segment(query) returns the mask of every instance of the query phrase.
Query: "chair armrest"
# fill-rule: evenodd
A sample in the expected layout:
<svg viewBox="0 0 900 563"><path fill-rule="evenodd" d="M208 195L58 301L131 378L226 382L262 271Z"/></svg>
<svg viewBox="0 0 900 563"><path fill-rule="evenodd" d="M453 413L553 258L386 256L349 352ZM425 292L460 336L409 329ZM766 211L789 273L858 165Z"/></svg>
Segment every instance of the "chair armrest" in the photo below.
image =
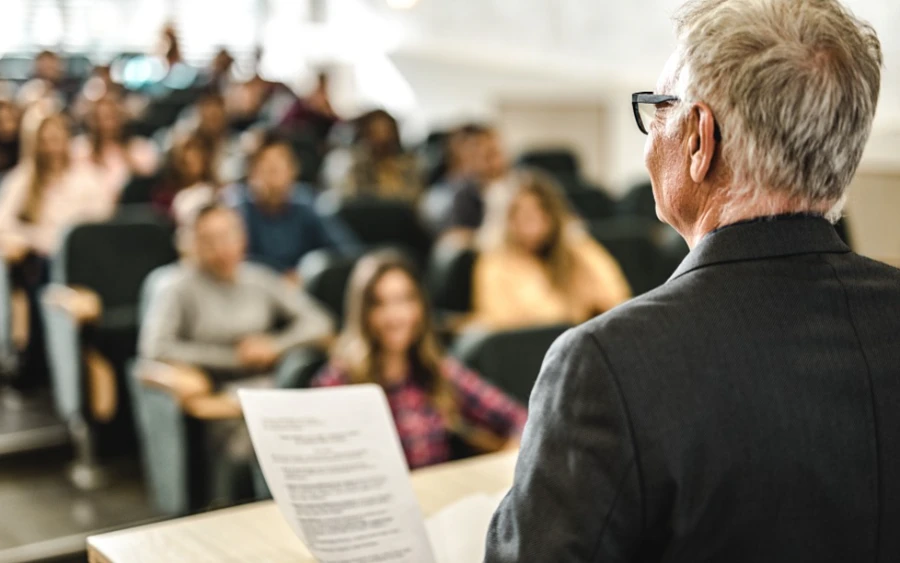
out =
<svg viewBox="0 0 900 563"><path fill-rule="evenodd" d="M204 372L194 367L146 360L141 360L135 365L134 375L141 386L160 390L169 395L185 414L199 420L216 420L240 418L242 415L239 403L236 397L228 393L213 393L213 383Z"/></svg>
<svg viewBox="0 0 900 563"><path fill-rule="evenodd" d="M102 314L103 310L101 299L97 293L87 288L68 286L60 284L51 284L45 290L42 296L42 301L48 306L62 310L72 318L77 325L81 326L88 323L96 322Z"/></svg>
<svg viewBox="0 0 900 563"><path fill-rule="evenodd" d="M50 305L47 300L43 299L46 289L39 300L39 309L43 321L48 365L57 413L62 419L67 420L80 413L83 406L83 384L82 361L80 341L80 328L74 317L61 308Z"/></svg>

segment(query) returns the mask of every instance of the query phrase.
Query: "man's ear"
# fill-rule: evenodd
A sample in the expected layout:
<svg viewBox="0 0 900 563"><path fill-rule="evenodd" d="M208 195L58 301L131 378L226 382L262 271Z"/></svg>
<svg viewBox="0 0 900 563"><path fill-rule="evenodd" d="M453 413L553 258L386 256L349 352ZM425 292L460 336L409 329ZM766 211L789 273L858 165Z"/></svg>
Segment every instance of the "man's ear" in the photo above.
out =
<svg viewBox="0 0 900 563"><path fill-rule="evenodd" d="M716 151L717 143L715 139L715 119L711 108L703 102L698 102L692 107L690 116L687 121L688 133L688 147L690 162L690 173L693 181L698 184L706 180L711 171L713 159Z"/></svg>

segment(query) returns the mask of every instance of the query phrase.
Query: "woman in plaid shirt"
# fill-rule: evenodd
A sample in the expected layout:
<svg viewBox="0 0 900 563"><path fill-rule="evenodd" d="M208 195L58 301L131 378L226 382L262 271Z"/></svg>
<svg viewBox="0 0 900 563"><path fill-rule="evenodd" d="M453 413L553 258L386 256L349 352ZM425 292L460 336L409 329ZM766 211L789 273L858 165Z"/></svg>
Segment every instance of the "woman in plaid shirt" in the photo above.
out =
<svg viewBox="0 0 900 563"><path fill-rule="evenodd" d="M413 469L451 460L451 438L456 436L475 449L488 451L517 446L526 418L526 410L522 406L457 362L445 356L438 343L423 290L407 261L396 252L378 252L362 258L352 274L348 291L347 321L329 365L313 379L313 385L317 387L376 382L384 388L409 466Z"/></svg>

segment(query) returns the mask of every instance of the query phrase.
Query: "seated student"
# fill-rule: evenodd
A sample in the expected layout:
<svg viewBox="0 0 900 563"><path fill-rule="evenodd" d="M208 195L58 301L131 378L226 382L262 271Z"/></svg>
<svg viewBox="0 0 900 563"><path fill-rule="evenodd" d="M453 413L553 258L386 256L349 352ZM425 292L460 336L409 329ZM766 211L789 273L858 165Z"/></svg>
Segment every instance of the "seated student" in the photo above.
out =
<svg viewBox="0 0 900 563"><path fill-rule="evenodd" d="M190 261L181 265L167 282L164 291L152 302L141 330L139 346L140 357L177 366L199 369L215 383L221 384L255 375L270 373L283 354L294 347L322 341L331 335L334 324L328 313L313 300L283 282L267 269L244 262L246 238L240 217L230 208L210 204L198 211L187 235L187 242L191 246ZM195 376L185 369L183 378L189 388ZM182 382L176 381L171 386L178 389Z"/></svg>
<svg viewBox="0 0 900 563"><path fill-rule="evenodd" d="M197 137L189 137L171 147L168 157L167 170L162 184L155 189L152 195L152 204L162 212L172 215L178 223L182 223L198 209L216 200L220 189L220 184L213 168L213 157L206 143Z"/></svg>
<svg viewBox="0 0 900 563"><path fill-rule="evenodd" d="M509 196L491 202L484 224L479 234L480 256L475 266L473 284L474 317L478 323L494 328L517 327L563 323L577 324L614 307L630 297L630 288L616 261L586 233L569 210L561 190L548 175L537 171L520 171L513 176L514 186Z"/></svg>
<svg viewBox="0 0 900 563"><path fill-rule="evenodd" d="M383 110L376 110L365 114L358 119L358 132L356 141L349 154L348 169L336 185L331 187L336 191L339 198L347 198L361 196L371 196L415 201L422 192L422 183L421 172L416 156L403 150L396 120L388 113Z"/></svg>
<svg viewBox="0 0 900 563"><path fill-rule="evenodd" d="M12 301L13 333L14 343L20 351L27 352L26 361L35 361L39 367L43 361L42 345L34 339L41 336L37 306L38 289L48 282L48 260L58 249L66 229L80 222L103 219L113 213L112 203L104 195L101 181L94 167L85 166L72 162L69 149L70 137L68 120L60 113L46 113L47 108L37 105L23 118L22 157L18 165L5 176L0 188L0 254L9 266L13 288Z"/></svg>
<svg viewBox="0 0 900 563"><path fill-rule="evenodd" d="M113 95L108 95L92 103L86 117L87 133L73 140L72 151L74 161L97 166L112 200L117 201L122 190L132 175L148 176L154 173L158 167L159 159L155 146L147 139L127 136L124 130L124 109L118 99Z"/></svg>
<svg viewBox="0 0 900 563"><path fill-rule="evenodd" d="M476 125L465 127L462 133L464 146L461 152L464 159L463 172L454 179L452 185L452 195L449 199L450 203L446 210L437 213L444 218L441 227L444 236L454 238L467 244L472 241L485 216L486 201L492 197L499 197L507 188L505 180L509 173L509 163L499 135L496 130Z"/></svg>
<svg viewBox="0 0 900 563"><path fill-rule="evenodd" d="M308 189L296 183L299 171L292 148L285 140L273 136L265 139L250 161L249 194L235 206L244 219L248 237L248 260L269 266L291 278L296 277L296 268L302 257L312 250L324 248L350 249L359 244L346 228L332 220L321 219L312 206L306 203L312 199Z"/></svg>
<svg viewBox="0 0 900 563"><path fill-rule="evenodd" d="M421 286L407 261L393 251L381 251L362 258L354 269L348 290L348 315L346 325L329 364L313 381L313 386L333 386L362 383L379 383L386 392L409 467L416 468L444 462L451 458L451 437L456 436L477 449L494 450L517 445L527 416L524 408L457 362L445 356L438 343L431 315Z"/></svg>

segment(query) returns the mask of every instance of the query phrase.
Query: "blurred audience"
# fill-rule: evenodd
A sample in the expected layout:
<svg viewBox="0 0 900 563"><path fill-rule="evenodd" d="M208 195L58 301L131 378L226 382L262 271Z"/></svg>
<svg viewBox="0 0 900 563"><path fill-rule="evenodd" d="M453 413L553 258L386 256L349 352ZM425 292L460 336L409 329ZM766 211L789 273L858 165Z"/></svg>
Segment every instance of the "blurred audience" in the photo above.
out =
<svg viewBox="0 0 900 563"><path fill-rule="evenodd" d="M630 297L630 288L618 264L603 247L589 236L569 209L562 191L547 174L537 171L520 171L515 174L512 192L506 197L492 199L479 235L481 253L475 267L473 285L475 318L478 323L493 328L504 328L563 323L577 324L614 307Z"/></svg>
<svg viewBox="0 0 900 563"><path fill-rule="evenodd" d="M296 100L284 116L279 127L284 130L307 135L314 139L317 143L324 143L331 129L339 120L337 115L331 106L329 90L329 77L327 73L321 72L316 75L316 83L314 89L304 98Z"/></svg>
<svg viewBox="0 0 900 563"><path fill-rule="evenodd" d="M384 251L363 257L353 271L348 290L348 310L346 323L329 365L312 381L315 387L377 382L386 392L409 467L413 469L447 461L453 457L452 445L455 438L476 450L487 451L516 446L526 420L526 409L474 373L445 355L439 345L423 289L409 263L399 254Z"/></svg>
<svg viewBox="0 0 900 563"><path fill-rule="evenodd" d="M0 177L18 164L20 156L20 125L21 117L19 108L12 101L8 100L0 99Z"/></svg>
<svg viewBox="0 0 900 563"><path fill-rule="evenodd" d="M191 263L180 266L164 292L151 305L141 331L139 351L143 358L189 368L182 379L173 374L173 387L179 389L196 385L195 370L200 370L215 386L250 376L271 373L276 363L288 351L297 346L321 342L330 336L335 323L319 304L284 282L268 269L245 262L246 237L240 217L233 209L210 204L197 212L190 227Z"/></svg>
<svg viewBox="0 0 900 563"><path fill-rule="evenodd" d="M127 136L124 125L124 110L115 96L105 96L93 103L86 118L86 133L73 140L72 154L74 161L81 163L90 163L98 167L104 179L104 185L110 192L113 198L117 199L122 189L133 176L148 176L156 172L159 164L159 155L154 145L147 139Z"/></svg>
<svg viewBox="0 0 900 563"><path fill-rule="evenodd" d="M209 145L199 137L191 136L173 146L168 157L167 169L163 183L153 191L153 204L157 209L172 216L180 223L194 211L216 200L221 186L213 168L213 157Z"/></svg>
<svg viewBox="0 0 900 563"><path fill-rule="evenodd" d="M196 125L193 131L194 135L205 143L213 158L213 164L217 177L226 184L239 180L244 175L244 155L238 138L230 132L225 102L222 95L215 91L204 94L196 103Z"/></svg>
<svg viewBox="0 0 900 563"><path fill-rule="evenodd" d="M65 75L65 70L63 61L57 53L49 50L43 50L35 56L34 63L33 78L44 81L50 85L53 89L61 89Z"/></svg>
<svg viewBox="0 0 900 563"><path fill-rule="evenodd" d="M368 196L403 199L414 202L422 193L422 172L414 155L404 150L402 146L397 122L390 114L383 110L374 110L358 118L358 129L356 141L347 154L346 171L337 179L332 187L341 198Z"/></svg>
<svg viewBox="0 0 900 563"><path fill-rule="evenodd" d="M281 137L271 136L264 141L250 161L249 194L236 206L244 220L248 235L248 251L250 260L270 267L294 281L298 281L296 269L299 262L309 251L326 248L350 250L359 244L345 227L330 219L320 217L312 206L313 195L310 189L297 183L298 165L290 144Z"/></svg>

